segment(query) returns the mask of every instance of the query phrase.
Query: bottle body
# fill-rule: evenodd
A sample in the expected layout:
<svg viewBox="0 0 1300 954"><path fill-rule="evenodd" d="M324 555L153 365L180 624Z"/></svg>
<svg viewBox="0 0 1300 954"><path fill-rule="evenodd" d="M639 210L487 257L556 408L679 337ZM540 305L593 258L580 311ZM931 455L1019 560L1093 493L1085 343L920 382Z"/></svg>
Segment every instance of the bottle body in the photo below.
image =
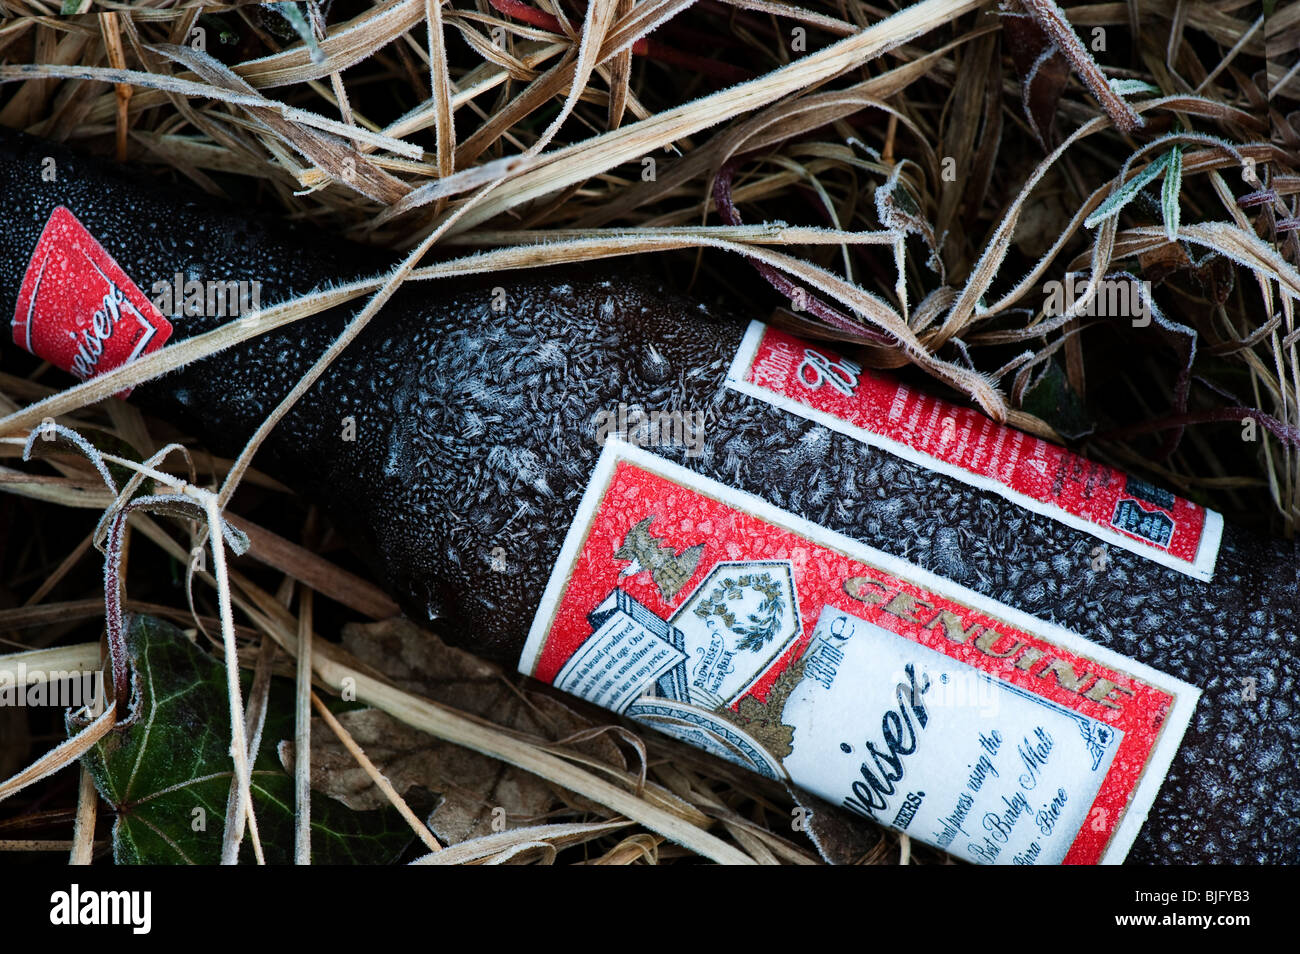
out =
<svg viewBox="0 0 1300 954"><path fill-rule="evenodd" d="M677 539L663 532L684 500L716 501L725 487L741 496L720 503L781 532L798 534L807 523L831 536L805 535L807 551L905 575L916 566L934 598L907 597L931 605L941 636L940 603L974 607L1032 640L1038 619L1199 689L1201 694L1130 858L1182 862L1300 860L1300 724L1292 697L1300 628L1295 547L1226 528L1208 581L1123 548L1108 549L1104 572L1095 569L1098 536L914 457L910 459L725 383L746 338L745 324L614 266L405 287L282 422L258 456L258 465L320 504L415 620L447 619L478 652L517 659L527 638L582 567L563 558L604 453L615 443L634 447L625 464L652 469L649 453L671 478L658 497L644 495L599 556L604 566L577 624L584 638L617 617L677 647L683 658L654 680L653 696L687 693L700 671L715 677L691 697L695 709L709 691L729 713L741 710L745 696L766 705L782 674L837 623L801 602L798 634L776 637L763 628L780 596L777 578L741 564L785 563L811 580L830 564L799 567L791 552L768 558L696 524ZM260 280L264 305L320 284L378 270L385 256L322 240L307 241L194 201L178 207L173 194L139 187L41 142L4 140L0 184L15 225L0 242L1 308L12 315L42 229L57 207L67 207L145 293L175 275ZM236 449L347 321L341 310L290 326L136 388L130 400L191 427L224 454ZM741 686L742 664L705 664L711 635L747 627L765 654L788 636L787 652ZM862 620L895 600L862 600L846 590L864 571L844 569L834 610ZM702 585L724 562L739 565L751 584L733 583L743 614ZM874 740L881 785L907 742L895 731L896 746ZM174 341L229 319L172 315ZM914 689L897 704L896 724L920 728ZM40 181L42 159L52 154L64 171L56 182ZM971 647L996 625L987 621L978 632L956 623ZM688 606L701 635L668 615ZM897 824L898 812L867 811L885 824ZM797 587L785 590L787 603L809 600ZM1060 668L1042 684L1069 682ZM750 656L723 641L717 651Z"/></svg>

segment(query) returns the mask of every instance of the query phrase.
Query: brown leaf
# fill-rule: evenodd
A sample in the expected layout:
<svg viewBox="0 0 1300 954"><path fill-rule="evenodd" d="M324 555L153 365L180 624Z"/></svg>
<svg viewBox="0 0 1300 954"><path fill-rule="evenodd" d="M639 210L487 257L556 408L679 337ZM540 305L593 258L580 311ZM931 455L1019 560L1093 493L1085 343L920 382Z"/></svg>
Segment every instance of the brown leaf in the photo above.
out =
<svg viewBox="0 0 1300 954"><path fill-rule="evenodd" d="M1022 106L1029 124L1045 150L1051 150L1056 144L1052 126L1059 101L1069 78L1070 64L1042 28L1030 16L1011 8L1002 11L1002 23L1009 50L1022 81Z"/></svg>
<svg viewBox="0 0 1300 954"><path fill-rule="evenodd" d="M973 41L960 57L958 77L949 100L950 106L943 134L943 153L955 160L959 182L950 182L939 192L939 210L934 222L934 232L941 236L948 230L960 207L966 206L966 217L973 219L981 206L987 182L975 169L976 142L989 147L986 159L991 159L996 147L995 137L988 134L1000 125L1002 76L1000 69L991 68L999 64L997 33L990 33ZM987 95L986 87L992 87L994 95Z"/></svg>
<svg viewBox="0 0 1300 954"><path fill-rule="evenodd" d="M1073 212L1067 203L1066 181L1059 171L1054 166L1044 176L1040 187L1033 201L1025 204L1012 241L1016 248L1025 256L1032 259L1038 259L1069 226ZM1027 176L1031 171L1018 164L1013 174Z"/></svg>
<svg viewBox="0 0 1300 954"><path fill-rule="evenodd" d="M418 786L442 796L428 821L437 836L447 845L494 833L494 809L503 809L506 829L537 824L553 811L568 806L590 811L593 806L537 777L492 758L434 738L374 709L339 714L339 719L400 794ZM387 677L400 688L545 742L559 742L592 729L594 724L549 695L516 688L499 666L443 644L437 637L404 619L397 618L373 624L353 624L343 627L343 644L355 657ZM378 807L385 799L323 723L312 720L312 787L358 810ZM569 744L574 751L622 770L628 767L620 749L607 733ZM294 755L291 741L279 745L281 762L290 769Z"/></svg>
<svg viewBox="0 0 1300 954"><path fill-rule="evenodd" d="M428 823L442 842L449 844L492 832L493 809L502 808L509 828L534 823L550 809L555 797L546 782L483 755L434 739L379 710L367 709L339 714L338 719L401 795L418 786L442 796ZM385 797L319 718L312 721L311 787L363 812L386 804ZM278 751L286 770L292 770L295 752L291 741L281 742Z"/></svg>
<svg viewBox="0 0 1300 954"><path fill-rule="evenodd" d="M883 863L881 856L888 841L881 828L798 788L790 788L791 793L798 805L807 810L806 832L827 864L846 865L870 863Z"/></svg>
<svg viewBox="0 0 1300 954"><path fill-rule="evenodd" d="M1143 277L1154 285L1158 285L1170 275L1182 269L1190 267L1191 261L1185 249L1178 243L1167 242L1149 250L1139 253L1138 260Z"/></svg>
<svg viewBox="0 0 1300 954"><path fill-rule="evenodd" d="M341 184L382 204L391 205L411 191L411 187L382 169L355 146L325 132L300 125L281 115L268 102L268 107L252 106L246 107L248 113L289 144L310 162ZM256 89L223 64L204 53L185 46L161 44L146 48L186 66L215 87L241 93L256 94Z"/></svg>

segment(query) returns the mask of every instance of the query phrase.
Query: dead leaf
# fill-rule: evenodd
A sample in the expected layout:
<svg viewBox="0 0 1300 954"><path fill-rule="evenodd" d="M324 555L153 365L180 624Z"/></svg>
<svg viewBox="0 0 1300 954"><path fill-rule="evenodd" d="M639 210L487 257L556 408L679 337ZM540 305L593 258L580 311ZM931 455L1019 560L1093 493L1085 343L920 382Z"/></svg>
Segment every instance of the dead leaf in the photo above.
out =
<svg viewBox="0 0 1300 954"><path fill-rule="evenodd" d="M1070 64L1045 31L1030 17L1015 6L1000 10L1007 45L1022 81L1022 107L1029 124L1045 151L1049 151L1057 145L1052 123L1070 74Z"/></svg>
<svg viewBox="0 0 1300 954"><path fill-rule="evenodd" d="M1140 253L1137 257L1143 278L1155 285L1159 285L1170 275L1180 270L1191 266L1191 260L1183 246L1177 243L1169 242Z"/></svg>
<svg viewBox="0 0 1300 954"><path fill-rule="evenodd" d="M875 863L881 863L876 857L885 846L886 838L882 829L801 789L791 787L789 791L798 805L807 810L806 832L821 856L827 863L835 865L866 864L869 857Z"/></svg>
<svg viewBox="0 0 1300 954"><path fill-rule="evenodd" d="M419 786L442 796L428 821L438 838L449 844L493 832L494 809L505 811L500 817L509 828L537 822L556 802L550 786L540 779L463 748L434 739L379 710L367 709L338 714L338 719L397 790L402 795ZM325 793L358 811L372 810L386 803L386 798L320 719L313 719L311 781L312 790ZM283 765L290 771L295 757L293 742L283 741L278 750Z"/></svg>
<svg viewBox="0 0 1300 954"><path fill-rule="evenodd" d="M595 810L595 806L533 775L486 756L433 738L379 711L367 709L339 714L339 719L400 794L418 786L442 796L427 822L444 844L454 844L502 830L537 824L559 809ZM592 729L596 725L547 694L516 688L501 667L452 647L405 619L397 618L373 624L351 624L342 629L345 648L400 688L545 742L559 742ZM312 720L312 788L336 798L358 811L373 808L385 802L381 793L322 722ZM623 771L628 766L620 748L607 733L569 743L572 750ZM293 764L293 744L287 741L279 745L280 758L287 768Z"/></svg>
<svg viewBox="0 0 1300 954"><path fill-rule="evenodd" d="M1013 243L1022 254L1032 259L1038 259L1043 253L1069 225L1073 213L1066 200L1066 183L1059 171L1054 166L1044 176L1033 201L1026 203L1013 238Z"/></svg>

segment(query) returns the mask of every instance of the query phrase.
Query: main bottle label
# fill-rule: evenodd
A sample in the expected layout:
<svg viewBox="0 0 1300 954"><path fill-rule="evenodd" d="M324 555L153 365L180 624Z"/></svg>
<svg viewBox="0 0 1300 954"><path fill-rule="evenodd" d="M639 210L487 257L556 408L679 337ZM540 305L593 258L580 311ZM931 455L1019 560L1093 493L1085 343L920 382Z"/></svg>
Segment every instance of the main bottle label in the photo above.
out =
<svg viewBox="0 0 1300 954"><path fill-rule="evenodd" d="M834 803L974 862L1034 864L1119 862L1135 838L1189 721L1200 690L1151 668L621 441L608 440L548 583L521 658L520 670L775 779L789 780Z"/></svg>
<svg viewBox="0 0 1300 954"><path fill-rule="evenodd" d="M1211 580L1222 534L1220 514L1031 435L997 423L982 414L908 388L892 377L863 369L820 344L813 344L758 322L751 323L726 379L729 387L968 484L997 493L1012 502L1200 580Z"/></svg>
<svg viewBox="0 0 1300 954"><path fill-rule="evenodd" d="M12 325L15 344L83 380L114 369L161 348L172 334L172 326L71 211L61 205L55 209L42 232L21 285ZM130 392L128 388L117 395L125 398Z"/></svg>

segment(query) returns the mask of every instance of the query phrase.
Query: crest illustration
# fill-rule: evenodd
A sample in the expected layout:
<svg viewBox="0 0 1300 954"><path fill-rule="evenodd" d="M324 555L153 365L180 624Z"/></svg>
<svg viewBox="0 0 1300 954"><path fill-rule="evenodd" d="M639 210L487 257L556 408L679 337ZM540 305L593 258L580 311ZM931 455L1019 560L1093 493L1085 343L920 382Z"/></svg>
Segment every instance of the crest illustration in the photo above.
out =
<svg viewBox="0 0 1300 954"><path fill-rule="evenodd" d="M792 564L788 561L718 562L709 572L669 621L683 634L689 701L704 708L717 710L733 705L786 653L801 631Z"/></svg>
<svg viewBox="0 0 1300 954"><path fill-rule="evenodd" d="M620 577L631 576L648 570L665 603L671 601L680 591L694 573L704 549L704 544L698 544L687 548L678 553L673 546L652 535L649 529L655 517L647 516L630 529L614 555L615 559L630 561L630 565L621 572Z"/></svg>

